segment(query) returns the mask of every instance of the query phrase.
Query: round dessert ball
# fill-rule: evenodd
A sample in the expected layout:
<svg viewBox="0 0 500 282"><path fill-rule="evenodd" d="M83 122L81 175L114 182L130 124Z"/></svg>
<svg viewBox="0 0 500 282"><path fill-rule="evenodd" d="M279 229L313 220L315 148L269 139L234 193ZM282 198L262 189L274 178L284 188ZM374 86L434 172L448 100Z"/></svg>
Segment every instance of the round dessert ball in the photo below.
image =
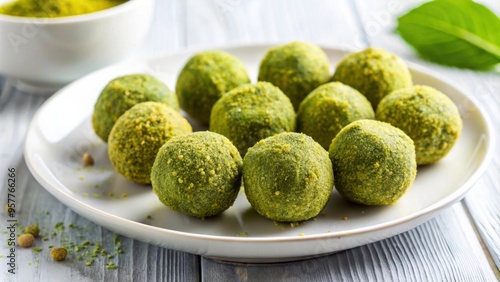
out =
<svg viewBox="0 0 500 282"><path fill-rule="evenodd" d="M204 124L208 124L212 107L214 104L223 94L232 89L243 84L250 83L250 79L242 62L230 54L220 51L205 51L197 54L190 58L181 71L178 78L176 86L176 92L181 108L187 112L191 117Z"/></svg>
<svg viewBox="0 0 500 282"><path fill-rule="evenodd" d="M156 102L145 102L135 105L118 118L109 135L108 150L108 155L110 160L116 171L132 181L142 184L147 184L151 183L150 177L153 164L158 151L164 143L174 136L192 132L192 128L185 118L180 115L177 111L162 103Z"/></svg>
<svg viewBox="0 0 500 282"><path fill-rule="evenodd" d="M333 139L342 128L352 122L361 119L374 119L375 115L372 107L369 101L363 95L353 88L338 82L331 82L318 87L313 91L301 102L297 116L297 130L310 136L324 148L328 150Z"/></svg>
<svg viewBox="0 0 500 282"><path fill-rule="evenodd" d="M365 205L386 205L394 203L406 192L413 182L416 176L416 169L415 150L413 142L403 131L386 123L373 120L358 120L344 127L333 140L329 150L329 154L332 162L335 179L335 187L340 194L350 201Z"/></svg>
<svg viewBox="0 0 500 282"><path fill-rule="evenodd" d="M387 122L404 131L415 142L416 156L416 160L418 165L430 164L436 162L447 155L456 142L462 129L462 120L457 107L445 94L431 87L427 86L416 85L412 87L398 90L385 97L380 103L376 113L376 119Z"/></svg>
<svg viewBox="0 0 500 282"><path fill-rule="evenodd" d="M309 43L297 41L275 47L268 50L260 64L258 80L270 82L281 89L290 99L296 111L302 100L313 90L320 85L328 81L330 74L330 63L328 57L320 47Z"/></svg>
<svg viewBox="0 0 500 282"><path fill-rule="evenodd" d="M307 220L317 216L326 205L333 189L333 176L332 165L327 151L310 137L304 134L287 132L279 134L262 140L249 149L243 161L243 178L246 197L254 209L261 215L269 219L280 222L295 222Z"/></svg>
<svg viewBox="0 0 500 282"><path fill-rule="evenodd" d="M104 141L108 143L108 138L112 128L116 121L122 114L133 106L139 103L148 101L161 102L177 110L179 109L177 98L173 92L160 80L148 74L132 74L116 78L109 82L102 91L95 104L92 118L92 122L95 133Z"/></svg>
<svg viewBox="0 0 500 282"><path fill-rule="evenodd" d="M337 66L331 81L336 81L341 82L354 88L366 96L375 110L380 100L394 90L407 87L412 86L412 80L411 75L405 63L397 56L381 49L368 48L359 52L349 54L342 59Z"/></svg>
<svg viewBox="0 0 500 282"><path fill-rule="evenodd" d="M173 137L162 146L154 163L152 173L152 184L153 190L161 202L175 211L192 216L202 218L217 215L223 212L233 204L238 194L241 185L242 159L238 151L230 141L225 137L216 133L205 131Z"/></svg>
<svg viewBox="0 0 500 282"><path fill-rule="evenodd" d="M215 104L212 110L210 122L210 131L216 132L225 136L237 147L243 157L248 149L260 140L282 132L295 131L295 111L288 97L278 88L267 82L257 82L259 83L243 85L232 90L219 99Z"/></svg>

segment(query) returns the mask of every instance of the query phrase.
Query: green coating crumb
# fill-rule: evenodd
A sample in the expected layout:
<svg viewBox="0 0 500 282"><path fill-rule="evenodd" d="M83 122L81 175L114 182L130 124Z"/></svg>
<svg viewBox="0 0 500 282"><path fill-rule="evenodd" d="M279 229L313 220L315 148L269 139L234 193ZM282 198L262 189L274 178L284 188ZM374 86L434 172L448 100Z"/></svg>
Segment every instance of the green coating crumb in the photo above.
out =
<svg viewBox="0 0 500 282"><path fill-rule="evenodd" d="M262 140L249 149L244 159L243 170L243 178L246 197L252 206L258 213L267 218L279 222L297 222L310 219L318 215L328 202L333 186L334 179L331 162L325 149L310 137L300 133L282 133Z"/></svg>
<svg viewBox="0 0 500 282"><path fill-rule="evenodd" d="M378 104L382 98L394 90L412 86L412 80L411 75L404 61L395 55L381 49L368 48L359 52L349 54L342 59L337 66L334 74L331 80L341 82L354 88L366 96L371 103L373 108L376 109Z"/></svg>
<svg viewBox="0 0 500 282"><path fill-rule="evenodd" d="M86 263L86 266L92 266L94 264L95 260L93 259L89 259L91 260L88 260L84 263Z"/></svg>
<svg viewBox="0 0 500 282"><path fill-rule="evenodd" d="M417 85L412 87L398 90L393 92L382 100L379 105L376 116L378 120L385 121L402 130L414 141L416 150L416 159L418 165L429 164L436 162L447 155L456 142L461 132L463 124L458 109L452 101L443 93L431 87Z"/></svg>
<svg viewBox="0 0 500 282"><path fill-rule="evenodd" d="M338 82L331 82L318 87L307 96L300 105L297 115L297 131L298 131L310 136L327 150L328 150L333 139L343 127L354 121L361 119L374 119L375 115L372 107L369 101L363 95L353 88Z"/></svg>
<svg viewBox="0 0 500 282"><path fill-rule="evenodd" d="M228 53L220 51L206 51L197 54L190 58L181 71L176 84L176 92L181 108L187 112L193 118L204 124L208 124L212 107L215 103L223 94L232 89L243 84L250 83L250 79L244 66L240 60Z"/></svg>
<svg viewBox="0 0 500 282"><path fill-rule="evenodd" d="M42 248L38 247L34 247L33 250L35 252L41 252L44 250Z"/></svg>
<svg viewBox="0 0 500 282"><path fill-rule="evenodd" d="M175 110L179 109L177 98L175 94L160 80L148 74L133 74L119 77L114 79L108 83L102 91L95 104L92 119L92 124L95 132L103 141L108 142L110 132L118 118L129 109L138 103L150 101L163 103L171 107Z"/></svg>
<svg viewBox="0 0 500 282"><path fill-rule="evenodd" d="M413 182L416 176L416 165L415 150L413 142L403 131L386 123L373 120L358 120L343 128L332 142L329 151L335 177L335 187L340 194L350 201L360 204L369 205L386 205L394 203L406 192Z"/></svg>
<svg viewBox="0 0 500 282"><path fill-rule="evenodd" d="M151 183L150 176L152 167L157 153L160 147L173 136L189 133L193 130L186 119L173 109L164 104L156 102L144 102L134 106L123 114L117 121L110 134L108 146L108 155L110 160L116 171L124 176L128 179L137 183L146 184Z"/></svg>
<svg viewBox="0 0 500 282"><path fill-rule="evenodd" d="M267 82L259 82L255 84L246 84L232 90L222 97L213 107L210 122L210 130L223 135L233 142L243 156L247 150L260 140L273 135L283 132L295 131L295 111L288 97L277 87Z"/></svg>
<svg viewBox="0 0 500 282"><path fill-rule="evenodd" d="M110 262L106 264L106 269L111 269L113 270L118 268L118 266L111 262Z"/></svg>
<svg viewBox="0 0 500 282"><path fill-rule="evenodd" d="M240 154L231 142L224 136L208 131L203 131L186 135L178 136L171 139L160 149L152 170L152 184L153 190L162 203L174 210L184 214L202 218L219 214L229 208L234 202L240 189L241 183L242 161Z"/></svg>
<svg viewBox="0 0 500 282"><path fill-rule="evenodd" d="M295 41L287 44L274 47L268 50L260 64L258 78L259 81L267 81L280 88L290 99L296 111L302 100L314 89L328 80L330 76L330 63L328 57L320 47L306 42Z"/></svg>

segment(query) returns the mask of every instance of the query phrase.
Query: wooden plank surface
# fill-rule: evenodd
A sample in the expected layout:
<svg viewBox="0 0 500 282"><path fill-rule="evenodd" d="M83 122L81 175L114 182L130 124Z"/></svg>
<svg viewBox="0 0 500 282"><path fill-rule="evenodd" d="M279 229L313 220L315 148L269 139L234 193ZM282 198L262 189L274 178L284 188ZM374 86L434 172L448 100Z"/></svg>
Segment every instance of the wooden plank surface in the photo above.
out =
<svg viewBox="0 0 500 282"><path fill-rule="evenodd" d="M303 261L269 265L247 264L234 264L202 259L202 275L203 281L494 281L495 277L488 264L475 235L474 231L468 221L462 205L458 203L434 219L412 230L382 241L323 257Z"/></svg>
<svg viewBox="0 0 500 282"><path fill-rule="evenodd" d="M6 249L3 243L0 261L0 281L7 281L324 281L498 281L500 230L500 184L498 180L500 173L500 138L497 138L497 149L493 163L463 202L458 203L430 221L410 231L376 243L315 259L279 264L238 264L216 261L185 253L166 249L122 237L117 242L115 234L77 215L54 198L39 185L29 173L22 157L22 147L25 130L32 115L46 98L7 91L7 95L0 95L0 172L15 166L18 173L17 193L20 197L17 219L23 225L38 221L49 238L45 241L37 241L37 246L44 248L38 253L20 248L17 259L19 264L18 274L4 277ZM238 0L158 0L154 23L143 47L137 51L136 57L143 58L176 51L186 47L207 47L256 42L285 42L297 39L347 49L361 49L369 45L379 46L410 60L434 69L454 80L481 103L495 122L496 133L500 133L500 80L498 76L436 66L419 59L408 46L393 33L395 16L423 1L359 1L341 0L336 1ZM54 263L49 257L48 247L69 241L81 243L87 240L92 243L100 243L108 253L114 253L117 246L124 252L111 259L99 255L92 266L84 265L89 256L80 261L74 257L63 264ZM6 173L0 173L0 199L6 194ZM489 0L484 2L500 13L498 1ZM107 269L105 264L111 260L119 269ZM59 221L66 228L62 231L54 227ZM2 219L6 218L6 212L1 210ZM55 229L57 236L49 237ZM5 220L0 225L5 231Z"/></svg>

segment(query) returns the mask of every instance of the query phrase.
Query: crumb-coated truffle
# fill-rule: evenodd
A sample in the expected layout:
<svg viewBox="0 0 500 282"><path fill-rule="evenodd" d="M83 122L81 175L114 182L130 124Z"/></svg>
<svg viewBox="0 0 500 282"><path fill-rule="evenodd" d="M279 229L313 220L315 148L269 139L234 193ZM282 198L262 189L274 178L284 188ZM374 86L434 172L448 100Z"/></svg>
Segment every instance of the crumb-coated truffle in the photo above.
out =
<svg viewBox="0 0 500 282"><path fill-rule="evenodd" d="M429 164L436 162L447 155L456 142L462 129L462 120L457 107L445 94L431 87L427 86L416 85L415 86L394 91L383 99L380 103L376 113L376 119L387 122L401 129L414 141L416 150L416 159L418 165Z"/></svg>
<svg viewBox="0 0 500 282"><path fill-rule="evenodd" d="M201 218L217 215L223 212L233 204L238 194L241 184L242 159L239 153L232 143L225 137L219 134L207 131L202 131L172 138L162 146L155 161L152 172L152 186L154 192L162 203L174 210L181 213Z"/></svg>
<svg viewBox="0 0 500 282"><path fill-rule="evenodd" d="M333 189L333 176L332 165L327 151L310 137L304 134L288 132L276 135L262 140L249 149L244 159L243 166L243 178L246 197L254 209L263 216L269 219L280 222L295 222L307 220L317 216L326 205Z"/></svg>
<svg viewBox="0 0 500 282"><path fill-rule="evenodd" d="M415 150L413 142L403 131L386 123L374 120L358 120L344 127L333 140L329 150L330 157L332 162L335 179L335 189L348 200L359 204L370 205L386 205L394 203L402 196L412 184L416 176L416 169Z"/></svg>
<svg viewBox="0 0 500 282"><path fill-rule="evenodd" d="M328 150L333 139L342 128L352 122L361 119L374 119L375 115L372 107L369 101L363 95L353 88L338 82L330 82L319 87L312 91L301 103L297 115L297 131L298 131L310 136L324 148Z"/></svg>
<svg viewBox="0 0 500 282"><path fill-rule="evenodd" d="M221 51L206 51L197 54L190 58L181 71L178 77L176 85L176 92L181 108L188 113L191 117L204 124L208 124L212 107L217 100L225 93L236 87L250 82L246 69L242 62L231 54Z"/></svg>
<svg viewBox="0 0 500 282"><path fill-rule="evenodd" d="M412 86L412 79L408 68L404 62L397 56L381 49L368 48L362 51L346 55L338 64L331 81L338 81L348 85L356 89L366 96L375 110L380 100L394 90L407 87Z"/></svg>
<svg viewBox="0 0 500 282"><path fill-rule="evenodd" d="M238 149L242 156L246 153L247 149L260 140L282 132L295 131L295 111L288 97L278 88L267 82L259 82L255 84L246 84L232 90L219 99L214 106L212 110L210 122L210 130L226 136Z"/></svg>
<svg viewBox="0 0 500 282"><path fill-rule="evenodd" d="M110 133L108 145L108 155L110 160L116 171L124 176L128 179L137 183L146 184L151 183L150 176L152 167L157 153L160 147L167 141L174 136L192 132L192 128L185 118L180 115L177 111L162 103L154 102L144 102L136 105L129 109L117 120Z"/></svg>
<svg viewBox="0 0 500 282"><path fill-rule="evenodd" d="M259 81L267 81L280 88L290 99L296 111L302 100L314 89L328 80L330 76L330 63L328 57L320 47L306 42L295 41L287 44L274 47L268 50L260 64L258 78Z"/></svg>
<svg viewBox="0 0 500 282"><path fill-rule="evenodd" d="M92 122L95 133L104 141L108 141L109 134L116 120L127 110L139 103L148 101L161 102L178 111L179 107L176 95L160 80L155 77L148 74L132 74L119 77L112 80L107 84L100 94L95 104L92 118Z"/></svg>

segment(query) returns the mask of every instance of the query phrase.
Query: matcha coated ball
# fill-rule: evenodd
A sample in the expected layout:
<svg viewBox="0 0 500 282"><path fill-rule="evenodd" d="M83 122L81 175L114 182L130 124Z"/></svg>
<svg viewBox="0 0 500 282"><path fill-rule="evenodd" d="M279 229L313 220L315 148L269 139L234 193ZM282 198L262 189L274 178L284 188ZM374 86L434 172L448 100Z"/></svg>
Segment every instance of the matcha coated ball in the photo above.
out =
<svg viewBox="0 0 500 282"><path fill-rule="evenodd" d="M375 111L380 100L394 90L407 87L412 86L412 80L411 75L405 63L397 56L380 49L369 48L356 53L352 53L344 57L339 63L331 80L341 82L354 88L361 92L371 103Z"/></svg>
<svg viewBox="0 0 500 282"><path fill-rule="evenodd" d="M216 132L225 136L235 145L243 156L250 147L260 140L273 135L283 132L295 130L295 111L288 97L278 88L267 82L259 82L255 84L246 84L232 90L219 99L214 106L212 110L210 122L210 131Z"/></svg>
<svg viewBox="0 0 500 282"><path fill-rule="evenodd" d="M102 91L95 105L92 120L93 127L95 132L103 141L108 142L109 133L117 119L127 110L139 103L148 101L161 102L177 110L179 109L177 98L173 92L160 80L148 74L133 74L119 77L114 79L108 83Z"/></svg>
<svg viewBox="0 0 500 282"><path fill-rule="evenodd" d="M152 184L153 190L162 203L174 210L181 213L201 218L217 215L223 212L233 204L241 187L242 158L232 143L224 136L211 132L205 131L174 137L162 146L154 163L152 174Z"/></svg>
<svg viewBox="0 0 500 282"><path fill-rule="evenodd" d="M269 219L280 222L296 222L310 219L318 215L328 202L333 186L333 176L332 165L326 150L309 136L299 133L283 133L264 139L248 150L243 162L243 178L246 197L254 209L263 216Z"/></svg>
<svg viewBox="0 0 500 282"><path fill-rule="evenodd" d="M176 86L176 92L181 108L187 112L191 117L204 124L208 124L212 107L217 100L226 92L236 87L250 82L247 72L242 62L233 56L225 52L219 51L205 51L197 54L190 58L181 71L178 78Z"/></svg>
<svg viewBox="0 0 500 282"><path fill-rule="evenodd" d="M356 90L348 86L338 82L331 82L318 87L307 96L300 105L297 115L297 130L310 136L324 148L328 150L333 139L342 128L352 122L361 119L374 119L375 115L372 107L369 101L360 93Z"/></svg>
<svg viewBox="0 0 500 282"><path fill-rule="evenodd" d="M192 132L192 128L185 118L180 115L177 111L162 103L156 102L145 102L135 105L118 118L109 135L108 150L108 155L110 160L116 171L132 181L142 184L147 184L151 183L150 176L153 164L158 151L164 143L174 136Z"/></svg>
<svg viewBox="0 0 500 282"><path fill-rule="evenodd" d="M458 109L452 101L443 93L431 87L418 85L408 88L398 90L393 92L381 101L377 110L376 116L378 120L385 121L402 130L414 141L416 150L416 160L418 165L429 164L436 162L447 155L456 142L462 129L462 121Z"/></svg>
<svg viewBox="0 0 500 282"><path fill-rule="evenodd" d="M403 195L412 184L416 176L416 167L415 150L413 142L403 131L386 123L373 120L358 120L344 127L333 140L329 150L329 154L332 162L335 179L335 189L348 200L359 204L370 205L386 205L394 203Z"/></svg>
<svg viewBox="0 0 500 282"><path fill-rule="evenodd" d="M314 89L328 80L330 76L330 63L328 57L320 47L309 43L297 41L275 47L268 50L260 64L258 79L260 81L267 81L279 87L290 99L296 111L302 100Z"/></svg>

